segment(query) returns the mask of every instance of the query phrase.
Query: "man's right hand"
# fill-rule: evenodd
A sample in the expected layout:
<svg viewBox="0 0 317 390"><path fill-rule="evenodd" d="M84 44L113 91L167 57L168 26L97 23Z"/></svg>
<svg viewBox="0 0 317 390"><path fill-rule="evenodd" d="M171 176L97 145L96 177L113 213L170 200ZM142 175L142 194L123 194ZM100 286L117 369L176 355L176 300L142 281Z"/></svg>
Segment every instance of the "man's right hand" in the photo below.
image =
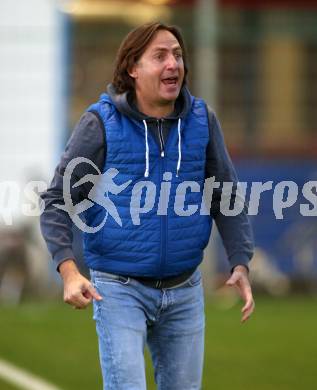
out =
<svg viewBox="0 0 317 390"><path fill-rule="evenodd" d="M83 309L87 307L91 302L94 297L97 301L102 300L102 297L98 293L89 280L82 275L79 271L73 259L69 259L64 261L63 261L59 267L59 270L64 283L64 302L70 304L76 309Z"/></svg>

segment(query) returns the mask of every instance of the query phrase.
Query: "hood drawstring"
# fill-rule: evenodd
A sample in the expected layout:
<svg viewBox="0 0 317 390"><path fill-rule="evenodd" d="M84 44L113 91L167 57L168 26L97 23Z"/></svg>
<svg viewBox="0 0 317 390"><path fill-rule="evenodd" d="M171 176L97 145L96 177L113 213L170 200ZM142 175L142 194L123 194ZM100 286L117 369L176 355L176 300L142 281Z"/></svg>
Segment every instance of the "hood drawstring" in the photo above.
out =
<svg viewBox="0 0 317 390"><path fill-rule="evenodd" d="M177 164L176 177L178 177L178 173L180 168L181 162L181 118L179 118L178 121L178 160Z"/></svg>
<svg viewBox="0 0 317 390"><path fill-rule="evenodd" d="M145 153L146 165L144 174L144 178L149 176L149 153L148 134L148 129L147 125L146 120L143 120L143 122L145 130L145 144L146 148ZM180 170L182 154L181 156L181 118L179 118L178 121L178 159L176 173L176 177L178 177L179 170Z"/></svg>
<svg viewBox="0 0 317 390"><path fill-rule="evenodd" d="M143 120L143 122L145 129L145 141L146 149L145 154L146 162L146 166L144 174L144 177L148 177L149 175L149 153L148 136L148 129L147 125L146 120Z"/></svg>

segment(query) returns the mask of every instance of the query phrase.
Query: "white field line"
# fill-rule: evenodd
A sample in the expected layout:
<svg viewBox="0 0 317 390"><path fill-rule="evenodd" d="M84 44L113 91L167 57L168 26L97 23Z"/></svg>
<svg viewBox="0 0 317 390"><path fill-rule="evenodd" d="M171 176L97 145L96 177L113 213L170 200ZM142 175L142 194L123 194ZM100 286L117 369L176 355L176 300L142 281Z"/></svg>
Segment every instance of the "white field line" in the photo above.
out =
<svg viewBox="0 0 317 390"><path fill-rule="evenodd" d="M6 381L16 386L21 389L26 390L61 390L61 389L32 374L13 365L1 359L0 360L0 378L2 378Z"/></svg>

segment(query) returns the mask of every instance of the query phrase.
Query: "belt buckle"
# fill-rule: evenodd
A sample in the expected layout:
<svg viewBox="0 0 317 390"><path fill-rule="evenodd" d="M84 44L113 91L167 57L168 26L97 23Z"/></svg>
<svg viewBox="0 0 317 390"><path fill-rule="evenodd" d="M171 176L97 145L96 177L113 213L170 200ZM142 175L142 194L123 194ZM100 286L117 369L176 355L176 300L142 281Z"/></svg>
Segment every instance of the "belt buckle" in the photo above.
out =
<svg viewBox="0 0 317 390"><path fill-rule="evenodd" d="M157 280L155 284L155 288L158 288L156 289L160 288L162 284L162 280Z"/></svg>

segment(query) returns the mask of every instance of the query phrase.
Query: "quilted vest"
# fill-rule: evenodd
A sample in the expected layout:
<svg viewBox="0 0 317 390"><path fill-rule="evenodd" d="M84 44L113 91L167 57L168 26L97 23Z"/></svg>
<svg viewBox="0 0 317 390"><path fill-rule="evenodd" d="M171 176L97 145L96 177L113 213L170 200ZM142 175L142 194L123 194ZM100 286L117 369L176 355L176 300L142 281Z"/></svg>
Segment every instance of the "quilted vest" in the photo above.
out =
<svg viewBox="0 0 317 390"><path fill-rule="evenodd" d="M106 147L106 156L102 173L106 180L100 180L97 190L107 201L97 202L85 212L86 223L90 226L103 226L96 233L84 233L84 248L85 262L89 268L123 275L162 278L179 274L199 265L203 258L203 251L208 243L212 224L211 215L201 215L202 195L205 176L205 166L206 150L209 139L207 111L205 103L200 99L192 97L192 106L187 116L171 127L165 146L165 154L161 155L160 149L152 134L148 132L146 122L138 121L121 114L107 94L102 94L99 101L87 109L97 112L104 123ZM108 172L112 173L110 187Z"/></svg>

